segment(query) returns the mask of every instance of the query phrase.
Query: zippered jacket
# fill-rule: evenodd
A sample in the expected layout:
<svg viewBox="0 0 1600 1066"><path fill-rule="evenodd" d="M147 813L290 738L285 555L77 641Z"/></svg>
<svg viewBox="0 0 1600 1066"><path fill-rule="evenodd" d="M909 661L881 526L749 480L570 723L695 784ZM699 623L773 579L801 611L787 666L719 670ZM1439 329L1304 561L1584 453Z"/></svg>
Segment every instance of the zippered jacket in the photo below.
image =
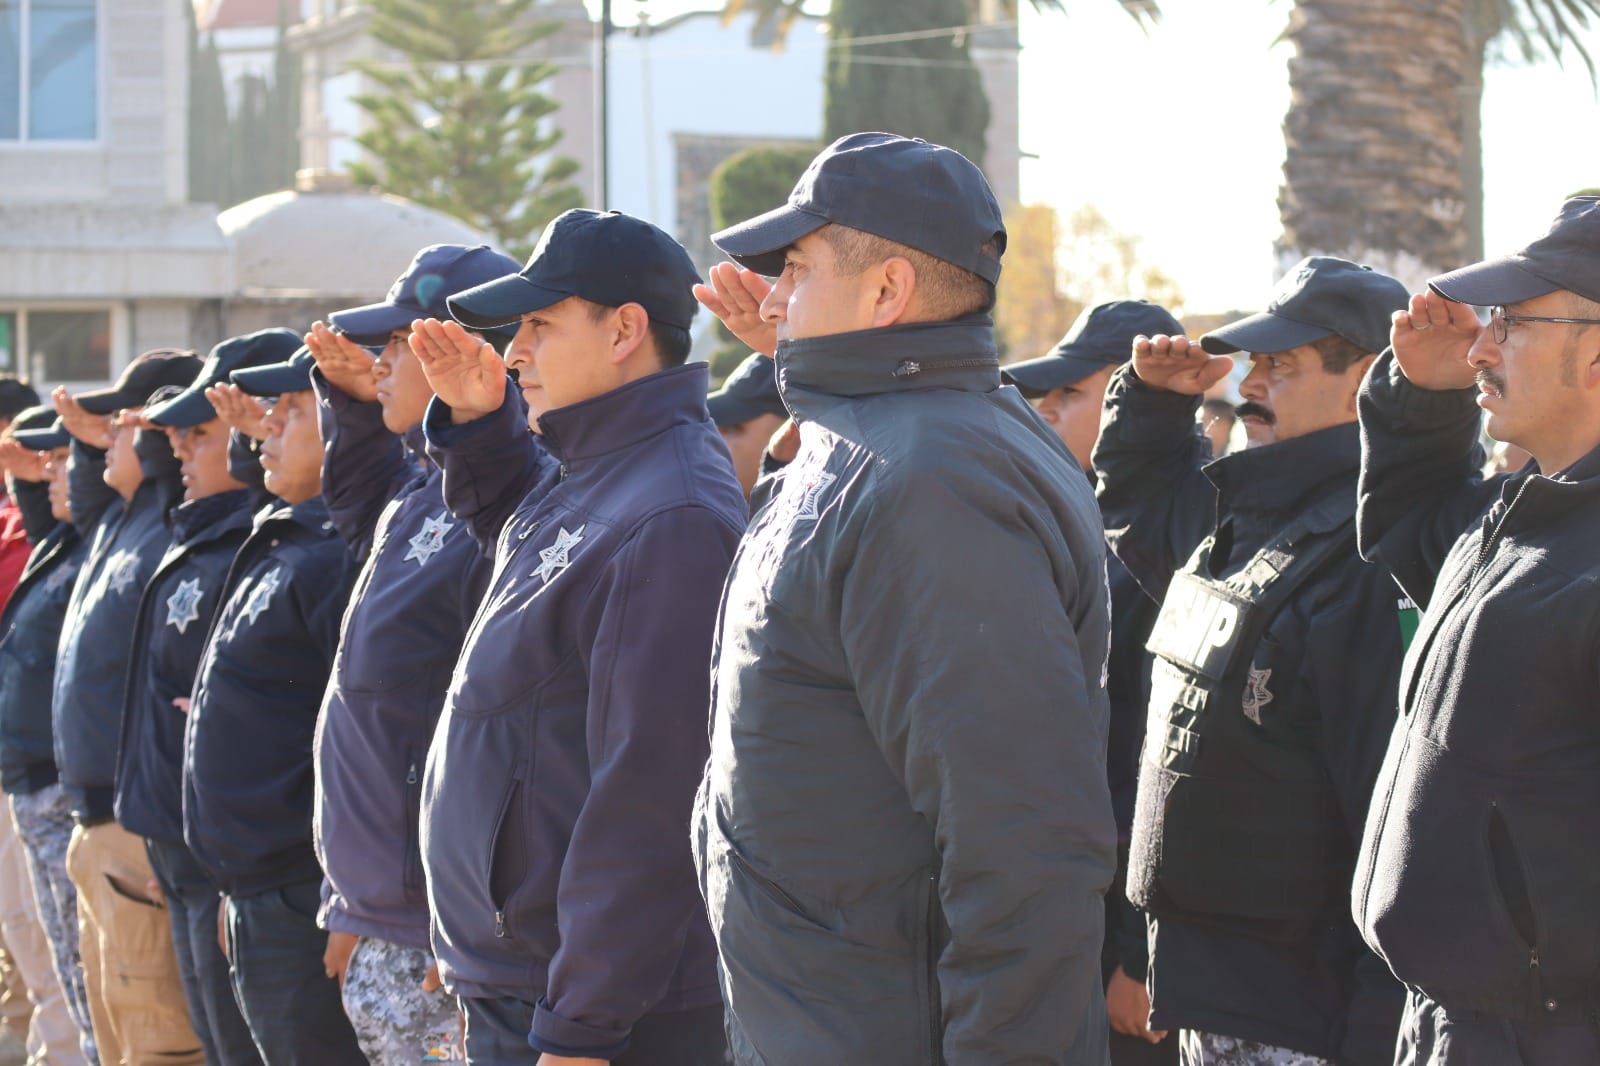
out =
<svg viewBox="0 0 1600 1066"><path fill-rule="evenodd" d="M339 648L318 724L315 841L327 882L322 919L327 928L427 949L429 924L419 839L422 771L464 636L489 580L493 564L465 524L444 506L442 472L424 459L420 428L401 440L383 425L381 404L356 402L314 372L324 436L323 496L338 531L362 566L341 627Z"/></svg>
<svg viewBox="0 0 1600 1066"><path fill-rule="evenodd" d="M171 540L141 598L133 641L117 763L115 807L117 822L134 834L169 842L183 842L182 775L185 713L174 701L189 699L212 618L219 606L226 574L252 525L248 492L242 488L179 504L170 517Z"/></svg>
<svg viewBox="0 0 1600 1066"><path fill-rule="evenodd" d="M355 567L320 496L262 513L231 565L197 671L185 737L183 817L185 841L221 892L247 896L322 876L312 846L313 769L312 740Z"/></svg>
<svg viewBox="0 0 1600 1066"><path fill-rule="evenodd" d="M621 1051L641 1016L717 1004L715 954L687 849L691 803L707 754L707 698L713 620L729 562L745 522L745 503L725 448L706 412L707 372L703 363L667 369L540 417L543 447L534 441L511 383L498 412L456 427L436 399L425 424L451 508L496 555L495 578L466 639L424 775L423 840L436 953L445 982L461 996L515 998L537 1003L530 1039L538 1050L609 1059Z"/></svg>
<svg viewBox="0 0 1600 1066"><path fill-rule="evenodd" d="M1600 449L1564 469L1544 474L1533 463L1516 475L1482 479L1475 389L1427 392L1410 384L1387 352L1371 370L1360 397L1363 456L1359 534L1363 552L1384 562L1423 612L1401 676L1400 720L1396 723L1368 818L1355 880L1354 913L1366 939L1404 982L1451 1010L1550 1023L1593 1024L1600 997L1600 853L1592 844L1600 833L1600 563L1594 536L1600 525Z"/></svg>
<svg viewBox="0 0 1600 1066"><path fill-rule="evenodd" d="M1108 1030L1100 974L1105 892L1115 874L1117 838L1106 774L1109 614L1102 529L1089 484L1063 445L1014 388L1002 387L990 320L977 317L780 342L777 368L784 402L801 426L801 447L742 541L723 600L714 665L712 754L696 812L695 845L704 896L720 949L733 1057L741 1064L873 1063L888 1066L1007 1063L1104 1064Z"/></svg>

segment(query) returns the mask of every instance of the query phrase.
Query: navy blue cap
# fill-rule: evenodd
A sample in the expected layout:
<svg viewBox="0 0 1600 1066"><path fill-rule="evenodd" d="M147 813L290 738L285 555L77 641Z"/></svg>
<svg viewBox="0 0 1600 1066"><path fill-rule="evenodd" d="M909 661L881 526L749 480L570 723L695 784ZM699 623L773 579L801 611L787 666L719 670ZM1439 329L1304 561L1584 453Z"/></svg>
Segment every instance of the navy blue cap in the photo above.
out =
<svg viewBox="0 0 1600 1066"><path fill-rule="evenodd" d="M655 225L622 213L572 209L555 218L546 228L523 270L448 297L450 315L470 329L487 329L516 322L520 317L574 296L609 308L637 302L653 321L687 330L698 307L691 290L701 279L684 247Z"/></svg>
<svg viewBox="0 0 1600 1066"><path fill-rule="evenodd" d="M1108 366L1117 366L1129 360L1134 339L1139 336L1182 335L1183 327L1164 307L1146 301L1124 300L1105 303L1083 311L1063 338L1047 355L1002 367L1002 379L1014 385L1028 395L1035 396L1073 384Z"/></svg>
<svg viewBox="0 0 1600 1066"><path fill-rule="evenodd" d="M52 407L34 406L21 411L12 421L9 430L11 437L25 448L35 451L48 451L68 445L72 439Z"/></svg>
<svg viewBox="0 0 1600 1066"><path fill-rule="evenodd" d="M776 377L776 365L774 360L757 353L748 357L728 376L721 388L707 396L707 407L714 422L719 426L738 425L764 414L771 414L787 418L789 413L779 393Z"/></svg>
<svg viewBox="0 0 1600 1066"><path fill-rule="evenodd" d="M519 263L486 245L472 246L439 243L420 250L405 271L394 283L383 301L334 312L328 316L329 323L346 334L358 345L383 347L395 330L409 329L413 320L421 318L450 319L447 297L518 272Z"/></svg>
<svg viewBox="0 0 1600 1066"><path fill-rule="evenodd" d="M174 349L155 349L141 354L129 363L114 386L80 393L73 398L90 414L108 415L120 409L142 408L157 389L167 385L187 386L199 371L202 360L192 351Z"/></svg>
<svg viewBox="0 0 1600 1066"><path fill-rule="evenodd" d="M302 337L290 329L275 327L222 341L210 351L194 381L171 398L144 411L144 417L155 425L183 429L202 424L216 416L215 408L203 393L205 389L228 380L234 370L283 362L302 346Z"/></svg>
<svg viewBox="0 0 1600 1066"><path fill-rule="evenodd" d="M278 396L289 393L309 390L312 386L312 371L316 364L309 348L301 345L286 361L260 366L236 370L229 375L231 382L248 394L260 397Z"/></svg>
<svg viewBox="0 0 1600 1066"><path fill-rule="evenodd" d="M1513 304L1557 291L1567 290L1591 301L1600 302L1600 196L1578 196L1565 201L1547 234L1513 255L1464 267L1430 279L1429 286L1448 299L1478 307Z"/></svg>
<svg viewBox="0 0 1600 1066"><path fill-rule="evenodd" d="M972 272L995 284L999 277L1007 238L1001 209L980 169L954 149L887 133L875 132L842 136L815 157L797 183L785 205L711 235L714 244L742 266L771 277L782 273L784 249L830 222L897 242Z"/></svg>
<svg viewBox="0 0 1600 1066"><path fill-rule="evenodd" d="M1201 336L1200 343L1205 352L1215 355L1281 352L1337 334L1369 353L1381 352L1388 346L1392 314L1409 304L1409 293L1402 283L1371 268L1335 257L1317 256L1305 258L1287 272L1265 311L1252 315Z"/></svg>

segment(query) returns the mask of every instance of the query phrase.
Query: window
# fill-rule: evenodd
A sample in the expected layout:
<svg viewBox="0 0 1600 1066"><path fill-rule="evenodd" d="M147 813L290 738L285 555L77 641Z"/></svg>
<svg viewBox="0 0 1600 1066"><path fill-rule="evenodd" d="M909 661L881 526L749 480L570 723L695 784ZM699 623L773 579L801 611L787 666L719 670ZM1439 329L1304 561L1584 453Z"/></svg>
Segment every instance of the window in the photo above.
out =
<svg viewBox="0 0 1600 1066"><path fill-rule="evenodd" d="M0 370L13 373L32 383L98 382L110 379L112 370L112 311L108 308L0 309Z"/></svg>
<svg viewBox="0 0 1600 1066"><path fill-rule="evenodd" d="M0 141L93 141L98 135L98 91L97 0L0 0Z"/></svg>

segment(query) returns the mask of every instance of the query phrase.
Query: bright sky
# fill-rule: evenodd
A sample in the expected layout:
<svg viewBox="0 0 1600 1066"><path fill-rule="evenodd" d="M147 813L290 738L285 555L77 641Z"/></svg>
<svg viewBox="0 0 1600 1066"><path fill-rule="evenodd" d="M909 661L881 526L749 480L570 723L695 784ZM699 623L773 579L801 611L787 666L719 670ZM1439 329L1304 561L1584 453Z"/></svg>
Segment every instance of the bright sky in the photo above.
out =
<svg viewBox="0 0 1600 1066"><path fill-rule="evenodd" d="M1283 158L1282 120L1289 100L1286 65L1292 48L1276 41L1288 19L1290 0L1162 0L1164 20L1146 33L1111 0L1067 0L1068 13L1040 13L1022 0L1020 116L1022 150L1037 157L1023 161L1022 199L1049 202L1065 213L1091 203L1119 230L1140 237L1143 259L1175 279L1191 313L1251 308L1260 303L1275 282L1272 243L1279 230L1276 202ZM1565 194L1600 183L1600 140L1586 132L1600 129L1600 106L1581 60L1571 54L1566 65L1495 68L1487 72L1484 117L1487 249L1491 255L1514 250L1543 232ZM688 10L721 8L718 0L646 0L655 21ZM640 4L614 0L616 21L631 22ZM1600 31L1590 49L1600 56Z"/></svg>

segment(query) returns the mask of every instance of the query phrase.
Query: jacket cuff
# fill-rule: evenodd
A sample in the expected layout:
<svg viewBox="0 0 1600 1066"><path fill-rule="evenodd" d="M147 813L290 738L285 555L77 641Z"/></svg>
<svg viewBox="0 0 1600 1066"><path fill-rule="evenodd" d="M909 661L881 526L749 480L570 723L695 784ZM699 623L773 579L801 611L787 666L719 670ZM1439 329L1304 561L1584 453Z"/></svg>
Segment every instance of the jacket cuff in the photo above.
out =
<svg viewBox="0 0 1600 1066"><path fill-rule="evenodd" d="M430 449L454 450L463 447L475 437L494 426L498 420L521 417L512 399L516 386L509 380L506 385L507 394L500 407L475 419L458 424L452 422L452 408L437 396L430 400L423 419L423 433Z"/></svg>
<svg viewBox="0 0 1600 1066"><path fill-rule="evenodd" d="M559 1056L613 1060L628 1048L632 1029L615 1029L592 1026L565 1018L555 1013L542 998L536 1006L532 1027L528 1042L535 1050Z"/></svg>
<svg viewBox="0 0 1600 1066"><path fill-rule="evenodd" d="M1406 378L1390 348L1379 356L1362 387L1368 399L1381 412L1392 431L1405 431L1434 429L1452 424L1464 417L1475 421L1480 415L1475 400L1477 389L1473 387L1447 390L1428 390L1415 385Z"/></svg>
<svg viewBox="0 0 1600 1066"><path fill-rule="evenodd" d="M1137 377L1130 362L1113 373L1107 393L1106 404L1115 420L1115 434L1121 441L1137 445L1157 444L1172 441L1181 442L1198 432L1195 416L1204 397L1153 388Z"/></svg>

